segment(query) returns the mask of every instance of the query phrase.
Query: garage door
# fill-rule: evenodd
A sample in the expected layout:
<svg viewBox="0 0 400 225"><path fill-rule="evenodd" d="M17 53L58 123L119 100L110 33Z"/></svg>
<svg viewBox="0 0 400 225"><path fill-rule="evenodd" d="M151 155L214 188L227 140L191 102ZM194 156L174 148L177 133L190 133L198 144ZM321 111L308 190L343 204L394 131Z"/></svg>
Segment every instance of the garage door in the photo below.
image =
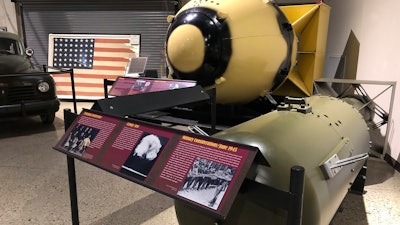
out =
<svg viewBox="0 0 400 225"><path fill-rule="evenodd" d="M165 59L163 53L164 42L168 25L166 19L168 15L173 15L175 11L175 1L144 0L126 1L119 0L115 1L68 1L23 0L15 2L20 3L26 40L27 45L35 50L33 61L39 65L48 65L48 38L50 33L75 34L141 34L140 52L140 56L148 57L146 69L158 71L159 76L165 75Z"/></svg>

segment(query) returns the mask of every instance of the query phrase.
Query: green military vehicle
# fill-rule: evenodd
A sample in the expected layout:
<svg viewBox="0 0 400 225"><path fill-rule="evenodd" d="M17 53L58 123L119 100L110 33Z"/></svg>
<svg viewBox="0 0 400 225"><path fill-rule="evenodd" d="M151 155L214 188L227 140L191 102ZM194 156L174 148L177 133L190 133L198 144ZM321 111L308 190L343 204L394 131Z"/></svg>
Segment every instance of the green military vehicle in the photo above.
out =
<svg viewBox="0 0 400 225"><path fill-rule="evenodd" d="M55 118L55 114L59 109L60 103L56 95L55 83L52 77L49 73L41 71L41 69L32 65L30 58L33 54L33 50L29 48L25 48L22 40L18 35L8 32L0 31L0 118L10 117L33 116L40 116L41 120L44 124L52 124Z"/></svg>

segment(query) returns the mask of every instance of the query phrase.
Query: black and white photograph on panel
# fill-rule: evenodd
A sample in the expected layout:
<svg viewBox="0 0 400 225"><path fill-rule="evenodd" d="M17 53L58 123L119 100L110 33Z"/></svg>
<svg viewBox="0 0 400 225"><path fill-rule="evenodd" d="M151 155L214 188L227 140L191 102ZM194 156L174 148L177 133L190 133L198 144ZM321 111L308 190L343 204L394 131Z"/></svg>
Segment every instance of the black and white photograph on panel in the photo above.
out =
<svg viewBox="0 0 400 225"><path fill-rule="evenodd" d="M151 83L150 81L142 80L137 80L134 84L131 89L134 91L138 93L141 92L146 92L146 91L150 85Z"/></svg>
<svg viewBox="0 0 400 225"><path fill-rule="evenodd" d="M147 176L164 147L168 141L168 138L159 136L145 132L141 137L131 153L119 171L123 173L140 180L144 180Z"/></svg>
<svg viewBox="0 0 400 225"><path fill-rule="evenodd" d="M72 153L76 154L80 156L84 154L87 149L93 141L99 131L99 129L78 123L72 130L69 135L68 137L63 144L63 148L67 150Z"/></svg>
<svg viewBox="0 0 400 225"><path fill-rule="evenodd" d="M130 58L130 59L126 73L126 76L132 76L130 75L137 76L140 74L144 73L146 66L148 58L146 57L133 57L135 58Z"/></svg>
<svg viewBox="0 0 400 225"><path fill-rule="evenodd" d="M188 173L186 178L177 194L177 195L198 203L213 209L216 210L220 204L223 197L236 171L236 169L232 167L216 162L204 159L198 157L195 160L191 168Z"/></svg>

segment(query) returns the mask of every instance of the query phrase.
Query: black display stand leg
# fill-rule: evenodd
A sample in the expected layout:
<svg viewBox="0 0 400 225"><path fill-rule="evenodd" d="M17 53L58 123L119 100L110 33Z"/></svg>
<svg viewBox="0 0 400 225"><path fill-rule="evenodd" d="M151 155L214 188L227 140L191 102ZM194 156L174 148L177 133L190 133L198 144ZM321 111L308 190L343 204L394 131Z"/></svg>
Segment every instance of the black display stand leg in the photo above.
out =
<svg viewBox="0 0 400 225"><path fill-rule="evenodd" d="M67 155L68 178L69 180L70 200L71 208L72 224L75 225L79 225L78 203L77 198L76 176L75 171L75 162L73 157ZM66 131L73 122L77 116L77 114L71 112L70 109L64 109L64 121L65 129Z"/></svg>
<svg viewBox="0 0 400 225"><path fill-rule="evenodd" d="M350 189L349 188L349 192L355 194L359 195L363 195L365 192L364 188L365 186L367 171L367 162L366 160L362 168L357 176Z"/></svg>
<svg viewBox="0 0 400 225"><path fill-rule="evenodd" d="M75 171L75 167L74 158L67 155L68 173L69 182L70 196L71 212L72 220L72 224L75 225L79 225L78 205L77 198L76 178Z"/></svg>

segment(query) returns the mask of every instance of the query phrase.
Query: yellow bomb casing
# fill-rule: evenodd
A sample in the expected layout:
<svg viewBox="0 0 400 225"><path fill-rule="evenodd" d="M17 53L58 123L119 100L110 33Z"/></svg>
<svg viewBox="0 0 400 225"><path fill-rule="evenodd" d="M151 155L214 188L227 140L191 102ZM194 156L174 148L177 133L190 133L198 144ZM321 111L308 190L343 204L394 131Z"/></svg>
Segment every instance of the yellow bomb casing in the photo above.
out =
<svg viewBox="0 0 400 225"><path fill-rule="evenodd" d="M166 43L167 60L171 71L176 74L178 79L195 79L205 88L215 87L217 102L224 104L249 102L260 96L264 95L275 87L279 86L286 78L288 73L295 65L297 49L297 39L283 14L276 5L268 1L258 0L251 0L245 1L233 0L202 1L198 0L189 2L179 10L171 24ZM210 20L210 24L221 22L221 26L227 26L230 33L220 39L220 43L229 41L230 55L225 55L227 46L222 46L221 51L214 55L204 53L202 49L211 52L219 48L206 43L213 33L210 28L206 30L196 29L200 26L197 22L190 23L200 14L208 14L204 17L211 18L210 14L194 11L206 8L215 13L216 21ZM212 82L202 82L205 76L209 76L213 73ZM221 72L219 61L225 60L229 59ZM215 69L207 70L213 62L217 64ZM186 20L179 25L172 26L178 20ZM191 14L194 18L190 18L189 10L194 10ZM208 64L207 60L213 61ZM184 18L179 17L185 14ZM220 72L215 73L219 68ZM277 18L282 18L279 22Z"/></svg>

